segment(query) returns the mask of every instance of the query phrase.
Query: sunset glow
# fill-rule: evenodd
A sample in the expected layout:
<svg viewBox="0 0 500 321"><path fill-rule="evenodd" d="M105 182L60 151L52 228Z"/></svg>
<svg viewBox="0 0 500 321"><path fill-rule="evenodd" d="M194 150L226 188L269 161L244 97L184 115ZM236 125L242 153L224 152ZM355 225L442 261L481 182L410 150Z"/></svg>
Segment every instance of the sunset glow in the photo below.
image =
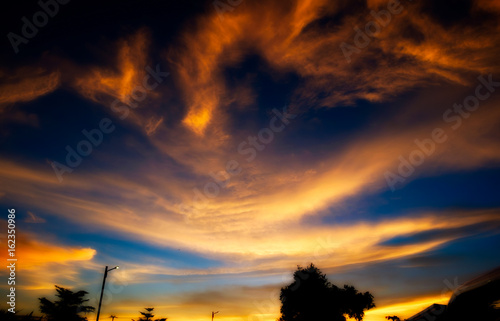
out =
<svg viewBox="0 0 500 321"><path fill-rule="evenodd" d="M41 316L38 297L55 298L55 285L88 292L89 304L97 308L105 267L121 266L108 272L100 319L137 320L143 307L154 307L155 315L173 321L208 321L215 310L215 321L275 321L281 316L280 288L291 283L295 269L313 263L327 275L329 281L341 288L346 283L374 296L375 308L365 311L364 321L381 321L391 314L405 319L434 304L447 304L453 292L463 283L500 265L500 28L500 4L492 0L446 1L373 0L363 1L324 0L264 1L150 1L72 2L66 4L53 0L58 9L41 28L33 15L44 8L36 2L15 6L2 21L5 36L0 65L0 200L4 214L0 219L1 259L8 263L9 208L15 210L16 306L20 313ZM10 271L3 268L0 272L2 294L11 291L7 281ZM24 35L32 20L37 35ZM89 321L97 319L94 312L86 315ZM2 298L0 309L9 309Z"/></svg>

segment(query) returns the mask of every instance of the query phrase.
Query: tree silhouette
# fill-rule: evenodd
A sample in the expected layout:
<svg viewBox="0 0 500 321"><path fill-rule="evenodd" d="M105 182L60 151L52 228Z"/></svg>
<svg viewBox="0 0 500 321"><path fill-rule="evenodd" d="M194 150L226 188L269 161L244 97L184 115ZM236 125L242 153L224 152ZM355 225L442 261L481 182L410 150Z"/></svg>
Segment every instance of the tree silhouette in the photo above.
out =
<svg viewBox="0 0 500 321"><path fill-rule="evenodd" d="M401 319L399 317L395 316L386 316L385 318L388 320L397 321L401 321Z"/></svg>
<svg viewBox="0 0 500 321"><path fill-rule="evenodd" d="M324 274L316 267L312 263L307 267L302 269L299 265L293 275L294 281L289 285L281 289L280 299L282 303L280 321L346 321L346 315L359 321L363 319L365 310L375 307L373 301L373 297L369 292L361 293L356 290L353 286L346 285L342 288L337 287L329 282Z"/></svg>
<svg viewBox="0 0 500 321"><path fill-rule="evenodd" d="M95 308L84 304L89 300L84 298L89 292L83 291L75 292L56 285L57 296L58 300L53 302L44 297L39 299L40 301L40 311L47 316L47 321L85 321L88 319L79 315L80 312L86 313L89 312L93 312Z"/></svg>
<svg viewBox="0 0 500 321"><path fill-rule="evenodd" d="M145 312L138 311L142 316L136 321L166 321L169 318L163 318L155 319L153 320L154 316L154 314L152 313L154 309L153 307L149 308L144 308ZM135 321L133 318L132 321Z"/></svg>
<svg viewBox="0 0 500 321"><path fill-rule="evenodd" d="M118 318L116 315L112 314L108 317L112 319L112 321L114 321L115 318Z"/></svg>

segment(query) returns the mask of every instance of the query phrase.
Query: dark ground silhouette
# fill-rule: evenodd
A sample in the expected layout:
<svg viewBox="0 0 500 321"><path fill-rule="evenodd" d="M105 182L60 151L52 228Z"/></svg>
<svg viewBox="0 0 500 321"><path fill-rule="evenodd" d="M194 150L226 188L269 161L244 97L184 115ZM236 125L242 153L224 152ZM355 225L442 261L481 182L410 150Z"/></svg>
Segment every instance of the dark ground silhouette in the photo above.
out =
<svg viewBox="0 0 500 321"><path fill-rule="evenodd" d="M153 313L154 307L147 307L143 309L145 310L145 312L139 311L139 312L141 315L137 321L166 321L168 319L166 318L160 318L154 319L155 315ZM132 319L132 321L136 321L137 320Z"/></svg>
<svg viewBox="0 0 500 321"><path fill-rule="evenodd" d="M369 292L361 293L356 290L353 286L346 285L342 288L337 287L328 281L325 275L316 267L312 263L308 267L304 268L299 267L294 273L294 281L289 285L281 289L280 299L282 303L280 321L346 321L346 315L359 321L363 319L364 315L364 311L374 307L373 297Z"/></svg>
<svg viewBox="0 0 500 321"><path fill-rule="evenodd" d="M56 285L56 293L57 300L53 302L46 298L45 297L39 298L40 302L40 310L46 317L48 321L85 321L88 319L80 315L80 313L85 313L92 312L96 309L92 306L86 305L84 304L89 300L84 298L89 292L83 291L74 292Z"/></svg>

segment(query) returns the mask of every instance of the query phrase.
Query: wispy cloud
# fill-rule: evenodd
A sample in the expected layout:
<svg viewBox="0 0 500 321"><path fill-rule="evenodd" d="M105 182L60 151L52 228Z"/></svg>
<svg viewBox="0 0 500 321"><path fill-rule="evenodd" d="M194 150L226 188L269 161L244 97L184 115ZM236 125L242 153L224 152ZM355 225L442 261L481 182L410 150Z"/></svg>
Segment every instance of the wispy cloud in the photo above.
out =
<svg viewBox="0 0 500 321"><path fill-rule="evenodd" d="M27 211L28 216L25 218L24 222L29 223L45 223L46 221L46 220L36 215L32 212L31 211Z"/></svg>
<svg viewBox="0 0 500 321"><path fill-rule="evenodd" d="M7 71L0 71L4 82L4 84L0 85L0 112L4 112L6 106L21 102L27 102L36 99L53 91L59 87L61 79L60 73L56 71L52 72L44 70L43 68L21 68L17 70L12 74L7 75Z"/></svg>

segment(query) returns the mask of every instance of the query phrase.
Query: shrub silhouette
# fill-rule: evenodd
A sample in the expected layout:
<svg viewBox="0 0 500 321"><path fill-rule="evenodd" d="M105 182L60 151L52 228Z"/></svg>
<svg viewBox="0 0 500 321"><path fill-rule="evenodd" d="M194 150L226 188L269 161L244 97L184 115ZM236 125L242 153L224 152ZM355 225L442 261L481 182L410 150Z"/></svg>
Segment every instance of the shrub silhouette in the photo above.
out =
<svg viewBox="0 0 500 321"><path fill-rule="evenodd" d="M139 312L141 315L141 317L136 321L165 321L169 318L165 318L153 319L154 318L154 314L152 313L154 309L153 307L149 308L144 308L145 312L143 312L139 311ZM132 321L135 321L133 318Z"/></svg>
<svg viewBox="0 0 500 321"><path fill-rule="evenodd" d="M324 274L316 267L312 263L307 267L302 269L299 265L293 275L294 281L289 285L281 289L280 299L282 303L280 321L346 321L346 315L359 321L363 319L364 315L364 311L374 307L373 297L369 292L361 293L356 290L353 286L346 285L342 288L337 287L329 282Z"/></svg>
<svg viewBox="0 0 500 321"><path fill-rule="evenodd" d="M80 312L86 313L89 312L93 312L95 308L84 304L89 300L84 298L89 292L83 291L74 292L56 285L56 288L58 300L53 302L44 297L39 299L40 301L40 311L47 316L47 321L85 321L88 319L79 315Z"/></svg>

